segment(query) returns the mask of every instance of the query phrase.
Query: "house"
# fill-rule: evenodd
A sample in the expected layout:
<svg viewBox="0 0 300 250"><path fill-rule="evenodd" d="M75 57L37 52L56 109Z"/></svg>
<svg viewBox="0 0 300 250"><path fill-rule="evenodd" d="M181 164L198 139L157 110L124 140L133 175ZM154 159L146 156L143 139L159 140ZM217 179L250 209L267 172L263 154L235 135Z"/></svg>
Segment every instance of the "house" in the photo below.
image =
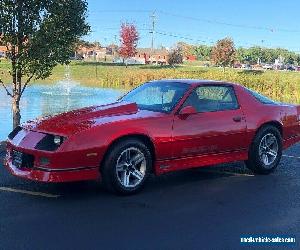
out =
<svg viewBox="0 0 300 250"><path fill-rule="evenodd" d="M161 49L153 49L153 50L150 48L139 48L138 47L136 56L134 58L135 60L145 64L158 64L162 65L167 64L169 51L168 50L163 48Z"/></svg>
<svg viewBox="0 0 300 250"><path fill-rule="evenodd" d="M106 47L106 54L109 55L114 56L118 55L118 46L114 44L110 44L110 45Z"/></svg>
<svg viewBox="0 0 300 250"><path fill-rule="evenodd" d="M197 59L198 58L194 55L188 55L184 57L184 61L196 61Z"/></svg>
<svg viewBox="0 0 300 250"><path fill-rule="evenodd" d="M85 46L79 46L76 52L76 54L81 55L84 61L85 60L94 60L98 61L106 58L107 50L107 48L106 47L94 46L89 47Z"/></svg>

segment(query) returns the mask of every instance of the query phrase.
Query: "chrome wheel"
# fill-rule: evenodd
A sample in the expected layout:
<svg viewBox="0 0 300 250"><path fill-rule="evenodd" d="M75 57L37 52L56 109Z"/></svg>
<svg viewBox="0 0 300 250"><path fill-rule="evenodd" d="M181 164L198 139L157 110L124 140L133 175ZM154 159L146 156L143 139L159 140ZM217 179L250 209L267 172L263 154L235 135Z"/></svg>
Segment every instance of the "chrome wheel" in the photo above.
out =
<svg viewBox="0 0 300 250"><path fill-rule="evenodd" d="M134 147L130 147L122 151L118 158L116 168L116 172L118 180L122 186L126 187L127 188L133 188L139 185L143 180L145 176L146 172L146 160L145 156L139 149Z"/></svg>
<svg viewBox="0 0 300 250"><path fill-rule="evenodd" d="M267 133L262 139L259 145L259 155L260 159L265 166L271 166L275 161L277 157L279 148L277 139L275 135L271 133Z"/></svg>

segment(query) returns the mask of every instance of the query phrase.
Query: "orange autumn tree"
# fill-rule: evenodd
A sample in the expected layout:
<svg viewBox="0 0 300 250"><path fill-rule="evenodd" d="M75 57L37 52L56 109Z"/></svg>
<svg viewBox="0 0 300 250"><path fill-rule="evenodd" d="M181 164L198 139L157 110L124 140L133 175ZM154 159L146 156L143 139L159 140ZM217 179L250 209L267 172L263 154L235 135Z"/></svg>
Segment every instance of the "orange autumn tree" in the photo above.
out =
<svg viewBox="0 0 300 250"><path fill-rule="evenodd" d="M220 40L219 40L215 46L213 47L211 57L212 62L219 66L222 66L224 71L226 66L232 66L235 60L236 51L233 40L230 38L225 38Z"/></svg>
<svg viewBox="0 0 300 250"><path fill-rule="evenodd" d="M134 57L137 53L137 46L139 38L139 35L136 26L133 24L124 23L121 25L120 36L120 40L121 44L120 46L119 53L125 63L127 68L127 59L131 57Z"/></svg>

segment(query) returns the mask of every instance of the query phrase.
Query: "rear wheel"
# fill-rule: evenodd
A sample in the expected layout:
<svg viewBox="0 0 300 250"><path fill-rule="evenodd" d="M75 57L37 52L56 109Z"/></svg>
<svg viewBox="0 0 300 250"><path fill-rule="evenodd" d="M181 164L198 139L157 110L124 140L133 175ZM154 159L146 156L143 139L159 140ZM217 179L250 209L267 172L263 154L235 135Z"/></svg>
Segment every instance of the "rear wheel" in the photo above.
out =
<svg viewBox="0 0 300 250"><path fill-rule="evenodd" d="M111 191L116 193L123 194L130 194L135 193L140 190L143 186L149 174L152 164L152 159L151 154L148 148L144 143L139 140L135 139L125 139L127 140L121 141L112 147L107 156L102 167L102 176L103 182L106 188Z"/></svg>
<svg viewBox="0 0 300 250"><path fill-rule="evenodd" d="M260 174L268 174L274 171L277 167L280 161L282 154L282 140L281 135L277 128L273 126L268 125L260 129L256 135L250 149L249 154L249 158L246 162L246 166L250 169L255 173Z"/></svg>

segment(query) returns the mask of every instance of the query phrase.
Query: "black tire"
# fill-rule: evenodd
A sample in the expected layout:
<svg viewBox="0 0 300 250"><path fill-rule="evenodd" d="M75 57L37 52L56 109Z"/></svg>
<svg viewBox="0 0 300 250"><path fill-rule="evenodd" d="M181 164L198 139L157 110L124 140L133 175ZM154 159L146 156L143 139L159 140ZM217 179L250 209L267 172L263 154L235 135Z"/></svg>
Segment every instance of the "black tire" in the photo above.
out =
<svg viewBox="0 0 300 250"><path fill-rule="evenodd" d="M105 188L111 192L123 195L128 195L136 193L141 190L144 185L147 178L152 167L152 158L151 153L148 147L140 140L133 138L129 138L116 143L109 151L106 156L103 164L100 168L103 183ZM135 158L139 154L140 158L144 155L144 158L140 165L133 166L133 163L130 170L130 166L121 167L126 170L118 172L117 164L121 165L127 164L127 160L125 160L128 150L130 155L136 153ZM140 172L139 178L144 174L140 181L135 175L138 169ZM128 185L129 185L130 181L132 182L132 186L127 186L126 187L125 179L128 179ZM118 164L120 162L123 164ZM123 177L125 176L129 178Z"/></svg>
<svg viewBox="0 0 300 250"><path fill-rule="evenodd" d="M266 125L259 130L256 135L251 145L249 152L249 159L245 162L247 167L255 173L258 174L269 174L273 172L277 167L281 159L282 155L282 139L281 135L279 131L276 127L270 125ZM266 138L273 138L273 141L276 137L277 149L278 147L276 158L274 155L274 149L276 145L274 141L270 147L264 147L260 145L265 145L262 141ZM269 150L273 150L272 155L265 153ZM268 165L266 163L268 157L272 157Z"/></svg>

